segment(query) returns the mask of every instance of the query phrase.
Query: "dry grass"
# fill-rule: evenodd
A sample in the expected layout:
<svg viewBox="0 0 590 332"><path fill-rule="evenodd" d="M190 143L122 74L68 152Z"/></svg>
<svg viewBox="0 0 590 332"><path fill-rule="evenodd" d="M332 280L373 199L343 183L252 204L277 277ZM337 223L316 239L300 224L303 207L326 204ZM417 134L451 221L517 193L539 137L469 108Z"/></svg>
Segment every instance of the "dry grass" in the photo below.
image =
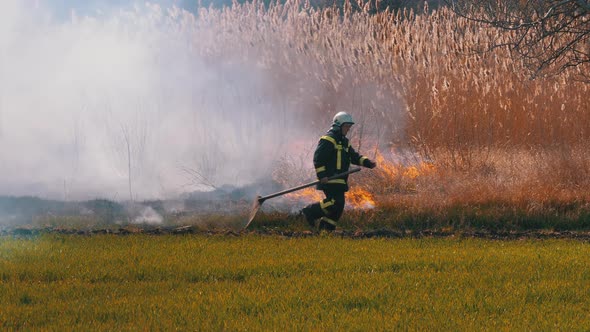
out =
<svg viewBox="0 0 590 332"><path fill-rule="evenodd" d="M457 17L446 8L418 13L410 11L371 13L371 3L361 3L362 11L353 11L348 3L341 8L315 9L303 2L292 0L266 7L260 2L237 4L224 10L202 8L195 17L181 18L179 25L193 31L195 51L212 62L222 60L234 66L253 66L274 80L268 95L300 111L294 116L309 122L319 132L325 128L325 119L340 110L352 112L358 120L352 143L373 158L380 151L385 155L407 151L415 152L414 160L400 163L399 159L381 159L381 170L360 176L357 183L374 192L382 206L404 206L428 210L460 206L493 204L512 207L531 212L550 209L569 204L585 209L588 201L590 164L586 147L590 136L590 105L587 101L589 86L575 81L569 73L556 78L530 80L522 62L503 48L487 52L478 52L504 40L508 36ZM302 178L299 169L295 178Z"/></svg>
<svg viewBox="0 0 590 332"><path fill-rule="evenodd" d="M305 105L306 101L314 101L316 107L311 110L318 118L341 108L354 112L369 129L383 129L380 144L408 140L425 154L451 153L460 162L470 162L473 150L496 147L551 146L558 144L577 145L584 144L590 135L587 96L589 86L574 82L567 75L552 79L529 81L521 63L503 49L488 53L478 53L474 51L501 41L506 37L455 16L446 8L418 15L411 12L370 14L366 12L339 12L333 8L321 9L308 8L296 1L289 1L283 5L275 5L267 9L255 2L232 7L221 12L216 10L201 10L199 18L217 38L205 48L206 54L216 58L225 56L247 64L258 64L276 76L277 83L292 88L284 97L295 98Z"/></svg>

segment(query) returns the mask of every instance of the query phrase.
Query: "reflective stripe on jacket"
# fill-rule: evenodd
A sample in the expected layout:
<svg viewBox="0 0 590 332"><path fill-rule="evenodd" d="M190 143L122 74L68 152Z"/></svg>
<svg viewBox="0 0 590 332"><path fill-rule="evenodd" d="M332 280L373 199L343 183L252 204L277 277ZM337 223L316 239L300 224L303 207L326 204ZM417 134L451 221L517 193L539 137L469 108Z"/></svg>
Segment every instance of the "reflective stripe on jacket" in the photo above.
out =
<svg viewBox="0 0 590 332"><path fill-rule="evenodd" d="M366 166L363 163L368 159L355 151L351 146L348 138L342 135L339 127L333 126L325 135L321 137L314 153L314 165L318 179L326 177L330 177L336 174L348 171L350 164ZM344 191L348 190L348 186L347 182L348 176L344 176L343 178L331 180L325 185L334 186L341 186ZM318 189L324 189L324 184L319 184Z"/></svg>

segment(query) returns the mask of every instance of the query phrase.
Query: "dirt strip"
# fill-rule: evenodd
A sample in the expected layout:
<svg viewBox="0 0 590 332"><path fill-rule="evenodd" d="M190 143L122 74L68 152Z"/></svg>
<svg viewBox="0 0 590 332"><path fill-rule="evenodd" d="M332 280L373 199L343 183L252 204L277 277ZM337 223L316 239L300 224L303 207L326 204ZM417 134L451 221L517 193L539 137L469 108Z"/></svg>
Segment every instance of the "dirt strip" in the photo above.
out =
<svg viewBox="0 0 590 332"><path fill-rule="evenodd" d="M122 236L138 234L157 235L185 235L189 234L213 236L230 236L235 237L252 235L277 236L290 238L322 236L327 233L321 232L284 230L276 229L260 229L241 231L226 229L204 229L193 226L163 227L148 227L126 226L117 228L87 229L61 228L28 228L24 227L0 230L0 236L27 237L48 234L56 234L89 236L109 234ZM484 230L455 230L451 231L433 230L406 230L377 229L373 230L336 230L329 235L347 238L476 238L506 240L531 239L572 239L590 241L590 231L563 231L541 230L510 231Z"/></svg>

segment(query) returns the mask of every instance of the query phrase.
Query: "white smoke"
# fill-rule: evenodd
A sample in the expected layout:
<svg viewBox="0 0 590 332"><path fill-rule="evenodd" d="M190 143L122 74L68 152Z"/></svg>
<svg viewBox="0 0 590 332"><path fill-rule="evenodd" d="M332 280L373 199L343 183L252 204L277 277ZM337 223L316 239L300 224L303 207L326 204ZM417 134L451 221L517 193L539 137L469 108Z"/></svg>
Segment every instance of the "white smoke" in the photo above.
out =
<svg viewBox="0 0 590 332"><path fill-rule="evenodd" d="M85 6L83 12L56 6L44 1L3 0L0 6L0 195L30 195L60 199L85 199L99 197L118 200L164 198L189 190L199 189L194 180L197 174L204 183L242 185L264 176L269 176L272 162L284 152L281 138L298 128L286 125L288 118L263 97L271 82L255 68L225 64L206 64L195 51L200 33L191 14L175 7L163 7L153 4L101 9L100 2Z"/></svg>
<svg viewBox="0 0 590 332"><path fill-rule="evenodd" d="M141 209L140 214L133 219L132 223L138 224L161 225L163 222L163 217L159 214L151 207L148 206Z"/></svg>

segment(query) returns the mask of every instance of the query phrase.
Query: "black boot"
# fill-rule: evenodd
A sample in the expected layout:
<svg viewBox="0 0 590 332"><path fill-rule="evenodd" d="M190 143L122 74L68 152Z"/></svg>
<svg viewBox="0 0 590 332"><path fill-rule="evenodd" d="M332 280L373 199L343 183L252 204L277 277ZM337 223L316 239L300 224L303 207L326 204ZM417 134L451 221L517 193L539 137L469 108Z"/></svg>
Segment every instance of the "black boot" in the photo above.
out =
<svg viewBox="0 0 590 332"><path fill-rule="evenodd" d="M336 227L334 224L328 222L322 218L321 220L320 218L319 228L320 230L333 231L337 228Z"/></svg>
<svg viewBox="0 0 590 332"><path fill-rule="evenodd" d="M309 206L304 208L301 211L302 215L305 217L306 221L311 228L314 229L315 229L315 220L318 219L313 216L312 208Z"/></svg>

